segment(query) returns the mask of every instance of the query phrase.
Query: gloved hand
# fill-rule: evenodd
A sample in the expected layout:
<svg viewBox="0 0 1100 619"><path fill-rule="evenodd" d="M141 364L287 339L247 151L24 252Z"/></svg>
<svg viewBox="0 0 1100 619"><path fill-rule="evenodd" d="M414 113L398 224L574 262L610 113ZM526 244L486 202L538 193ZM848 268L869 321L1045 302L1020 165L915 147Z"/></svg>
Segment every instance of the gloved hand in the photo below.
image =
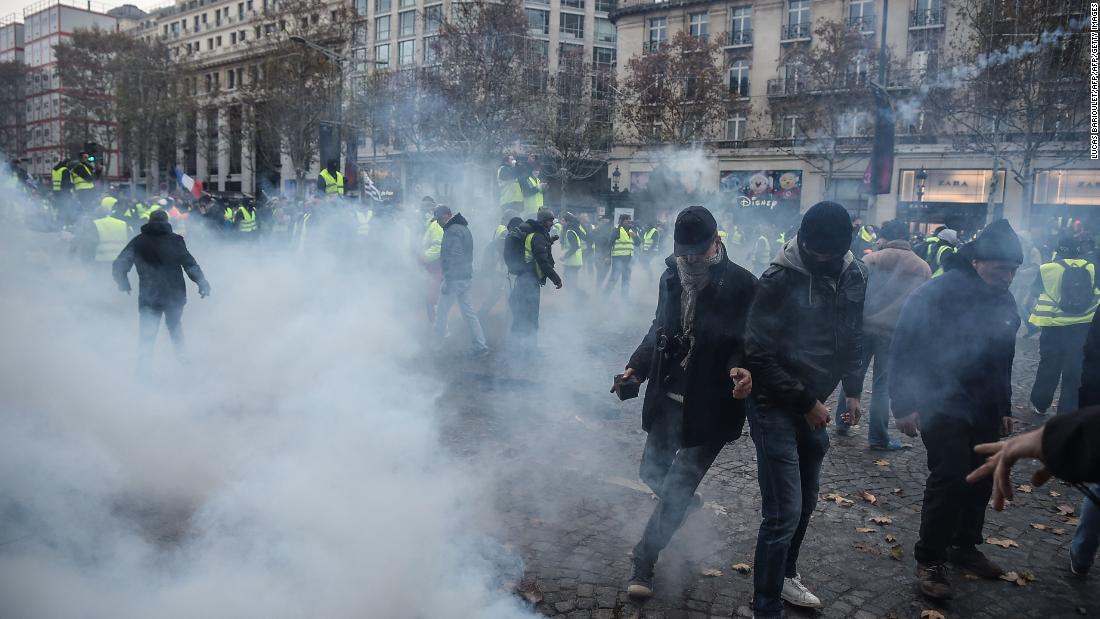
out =
<svg viewBox="0 0 1100 619"><path fill-rule="evenodd" d="M209 296L211 292L211 288L209 282L204 280L198 284L198 288L200 297L204 298Z"/></svg>

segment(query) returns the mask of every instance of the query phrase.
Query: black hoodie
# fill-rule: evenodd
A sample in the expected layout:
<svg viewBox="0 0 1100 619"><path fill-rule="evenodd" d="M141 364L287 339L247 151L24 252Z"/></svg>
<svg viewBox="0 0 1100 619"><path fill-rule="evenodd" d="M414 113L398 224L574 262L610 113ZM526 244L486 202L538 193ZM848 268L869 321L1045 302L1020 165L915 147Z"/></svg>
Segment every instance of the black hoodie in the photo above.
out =
<svg viewBox="0 0 1100 619"><path fill-rule="evenodd" d="M159 308L186 303L186 290L183 278L183 271L193 281L201 286L205 285L205 278L201 269L186 247L183 237L172 232L171 224L163 222L151 222L141 226L141 233L130 240L113 264L113 275L120 289L127 291L131 290L128 275L131 267L136 266L139 279L139 305Z"/></svg>

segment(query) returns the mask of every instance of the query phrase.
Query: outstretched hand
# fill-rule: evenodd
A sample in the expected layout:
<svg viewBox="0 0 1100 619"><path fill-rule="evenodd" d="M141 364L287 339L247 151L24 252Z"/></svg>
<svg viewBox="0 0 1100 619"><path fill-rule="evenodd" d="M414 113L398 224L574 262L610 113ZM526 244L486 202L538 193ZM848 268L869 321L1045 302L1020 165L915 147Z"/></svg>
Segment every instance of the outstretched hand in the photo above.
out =
<svg viewBox="0 0 1100 619"><path fill-rule="evenodd" d="M997 442L975 445L974 452L988 456L986 462L969 474L966 479L971 484L993 475L993 491L992 500L994 509L1000 511L1004 509L1005 501L1013 498L1013 492L1010 474L1012 466L1021 458L1042 458L1042 445L1043 427L1035 430ZM1050 472L1044 465L1032 475L1032 484L1039 487L1051 478Z"/></svg>

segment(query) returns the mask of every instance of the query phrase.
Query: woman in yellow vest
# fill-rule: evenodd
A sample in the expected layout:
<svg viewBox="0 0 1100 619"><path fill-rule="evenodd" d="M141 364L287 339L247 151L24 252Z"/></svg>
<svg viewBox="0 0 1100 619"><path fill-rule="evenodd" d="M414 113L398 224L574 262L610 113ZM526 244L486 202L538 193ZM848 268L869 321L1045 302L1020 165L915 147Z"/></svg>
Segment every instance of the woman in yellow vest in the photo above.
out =
<svg viewBox="0 0 1100 619"><path fill-rule="evenodd" d="M1076 411L1078 407L1078 392L1080 388L1085 342L1100 299L1100 292L1097 288L1095 265L1083 258L1080 243L1070 236L1061 240L1057 251L1058 259L1042 265L1033 287L1033 295L1038 297L1029 319L1030 323L1040 328L1040 358L1030 399L1035 414L1044 415L1052 404L1055 390L1061 382L1061 393L1057 410L1058 414Z"/></svg>
<svg viewBox="0 0 1100 619"><path fill-rule="evenodd" d="M572 290L579 290L579 274L584 265L584 258L586 241L585 234L581 231L579 219L571 211L563 214L564 226L562 245L562 260L565 267L565 280L572 283Z"/></svg>
<svg viewBox="0 0 1100 619"><path fill-rule="evenodd" d="M628 293L635 246L642 242L629 214L621 214L612 246L611 255L611 272L606 285L606 290L610 291L617 281L620 282L621 294L625 297Z"/></svg>

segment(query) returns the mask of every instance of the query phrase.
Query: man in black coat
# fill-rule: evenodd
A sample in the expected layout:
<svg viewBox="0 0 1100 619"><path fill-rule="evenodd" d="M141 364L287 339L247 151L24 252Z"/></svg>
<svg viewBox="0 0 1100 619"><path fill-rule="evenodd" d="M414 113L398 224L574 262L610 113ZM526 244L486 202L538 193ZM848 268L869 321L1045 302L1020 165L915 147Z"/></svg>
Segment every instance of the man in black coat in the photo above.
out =
<svg viewBox="0 0 1100 619"><path fill-rule="evenodd" d="M184 357L184 338L181 323L183 308L186 302L186 291L183 272L197 285L201 297L210 295L210 286L196 261L188 251L182 236L174 234L165 211L157 210L150 215L149 222L141 227L141 233L131 239L113 263L113 275L120 291L130 294L131 288L127 273L136 265L139 281L138 307L140 320L139 339L139 370L147 371L151 361L152 353L162 314L178 357Z"/></svg>
<svg viewBox="0 0 1100 619"><path fill-rule="evenodd" d="M647 334L629 360L623 377L649 381L643 405L642 426L648 433L640 467L641 479L654 491L659 500L633 553L633 571L628 593L636 597L651 597L653 572L658 555L682 523L689 508L703 504L693 493L724 445L740 436L745 417L744 400L750 393L753 380L744 368L744 326L757 282L749 272L729 260L717 234L717 226L711 212L700 206L691 206L677 216L675 232L675 253L665 260L666 269L661 277L655 318Z"/></svg>
<svg viewBox="0 0 1100 619"><path fill-rule="evenodd" d="M538 329L541 297L541 288L548 280L554 283L556 289L561 289L563 285L562 280L555 270L555 264L551 251L551 242L549 231L555 220L554 214L548 209L538 209L536 219L528 220L518 228L524 239L524 258L528 268L517 274L509 300L512 316L511 332L523 348L534 348Z"/></svg>
<svg viewBox="0 0 1100 619"><path fill-rule="evenodd" d="M969 485L964 478L983 461L973 450L976 444L991 442L1011 432L1011 372L1020 317L1009 287L1023 258L1021 243L1006 220L999 220L986 227L976 239L945 260L945 274L916 289L902 308L891 349L889 391L898 429L911 437L920 433L927 450L928 475L922 508L919 538L914 547L919 591L931 599L948 599L954 594L945 572L948 561L980 577L996 579L1004 572L976 548L983 542L984 513L992 491L990 481Z"/></svg>
<svg viewBox="0 0 1100 619"><path fill-rule="evenodd" d="M806 212L796 236L786 243L759 280L757 293L748 320L746 342L748 368L753 374L755 387L749 419L751 433L757 452L758 477L762 500L762 517L755 554L753 611L756 617L782 617L783 601L805 607L819 607L822 602L803 585L796 564L810 516L817 503L821 465L830 444L825 428L831 416L824 403L841 381L847 394L862 393L862 322L867 268L849 251L852 223L843 205L822 201ZM846 398L845 423L856 424L861 413L859 397Z"/></svg>
<svg viewBox="0 0 1100 619"><path fill-rule="evenodd" d="M473 308L469 297L473 273L473 241L467 222L461 213L452 216L450 209L445 206L439 206L436 210L438 222L443 226L444 234L441 243L440 258L443 280L441 286L441 294L435 317L435 337L437 345L442 344L446 331L448 316L451 306L457 301L461 313L469 331L473 347L470 355L483 358L488 352L485 336L476 312Z"/></svg>

